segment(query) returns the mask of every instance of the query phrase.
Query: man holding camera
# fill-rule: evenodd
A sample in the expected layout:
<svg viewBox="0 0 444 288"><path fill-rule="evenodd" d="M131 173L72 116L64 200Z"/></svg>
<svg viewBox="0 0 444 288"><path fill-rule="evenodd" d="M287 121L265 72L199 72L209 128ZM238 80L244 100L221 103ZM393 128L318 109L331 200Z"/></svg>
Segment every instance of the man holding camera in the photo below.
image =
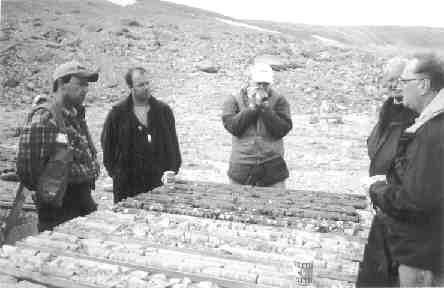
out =
<svg viewBox="0 0 444 288"><path fill-rule="evenodd" d="M232 135L232 150L229 165L228 175L232 183L247 185L285 188L285 181L289 173L284 157L283 137L291 130L292 124L289 104L287 100L270 87L273 82L273 71L269 65L262 63L256 63L250 67L249 83L235 96L231 96L224 102L222 119L224 126Z"/></svg>

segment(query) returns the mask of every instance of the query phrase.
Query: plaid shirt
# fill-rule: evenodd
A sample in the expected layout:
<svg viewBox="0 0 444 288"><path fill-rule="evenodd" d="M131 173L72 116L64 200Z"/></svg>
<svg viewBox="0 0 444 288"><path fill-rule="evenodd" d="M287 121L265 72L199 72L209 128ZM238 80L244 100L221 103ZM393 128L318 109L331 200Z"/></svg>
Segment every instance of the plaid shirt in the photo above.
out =
<svg viewBox="0 0 444 288"><path fill-rule="evenodd" d="M59 132L55 119L51 112L47 109L38 109L31 115L31 119L24 125L20 138L17 160L17 170L21 180L29 189L35 190L37 185L38 179L46 164L54 150L57 136ZM86 122L84 118L84 113L79 113L75 110L70 111L66 109L62 109L62 114L64 123L69 144L73 147L73 162L70 168L69 183L77 183L92 182L99 176L99 164L96 157L96 151L90 139Z"/></svg>

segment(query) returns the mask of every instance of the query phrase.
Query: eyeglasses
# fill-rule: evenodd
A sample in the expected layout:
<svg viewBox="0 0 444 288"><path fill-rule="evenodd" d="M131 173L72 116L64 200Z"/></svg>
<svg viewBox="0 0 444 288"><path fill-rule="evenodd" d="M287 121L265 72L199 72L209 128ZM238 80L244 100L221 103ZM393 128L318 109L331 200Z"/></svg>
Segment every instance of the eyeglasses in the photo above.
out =
<svg viewBox="0 0 444 288"><path fill-rule="evenodd" d="M399 81L404 84L405 84L412 81L419 80L424 80L428 78L414 78L406 79L400 78Z"/></svg>

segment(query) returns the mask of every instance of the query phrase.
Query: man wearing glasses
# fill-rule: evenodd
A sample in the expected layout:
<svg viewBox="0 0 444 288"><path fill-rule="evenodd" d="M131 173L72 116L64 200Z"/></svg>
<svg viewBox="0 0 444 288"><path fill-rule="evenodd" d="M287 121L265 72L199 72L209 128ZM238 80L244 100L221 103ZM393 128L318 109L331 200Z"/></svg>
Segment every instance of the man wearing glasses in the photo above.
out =
<svg viewBox="0 0 444 288"><path fill-rule="evenodd" d="M124 77L131 93L126 99L114 106L108 115L104 125L101 137L104 165L113 180L114 203L160 186L166 182L173 182L181 164L181 157L176 133L175 120L172 110L168 105L152 96L147 72L143 67L130 68Z"/></svg>
<svg viewBox="0 0 444 288"><path fill-rule="evenodd" d="M273 72L269 64L257 63L250 67L249 83L241 89L238 95L229 97L224 104L222 118L224 126L232 136L232 150L229 163L228 175L231 182L236 184L285 188L285 181L289 173L284 157L283 137L291 130L292 125L289 102L270 87L273 82Z"/></svg>
<svg viewBox="0 0 444 288"><path fill-rule="evenodd" d="M387 97L381 108L377 124L373 128L367 140L368 155L370 159L369 172L370 179L366 182L372 183L379 179L385 179L387 172L393 164L395 158L398 145L402 134L405 129L413 124L418 114L410 109L402 105L402 95L400 79L401 75L409 60L407 58L395 57L388 60L383 68L382 84L383 92ZM396 285L398 281L398 269L397 264L392 261L385 238L386 238L385 214L378 212L373 216L367 243L365 247L363 259L360 264L360 268L356 284L357 287L390 286Z"/></svg>
<svg viewBox="0 0 444 288"><path fill-rule="evenodd" d="M392 259L398 263L399 281L400 286L444 286L444 234L444 210L444 140L444 69L443 62L433 54L420 54L410 60L402 74L401 79L403 95L403 105L420 114L414 123L402 132L401 138L393 164L386 174L386 181L377 181L370 186L369 193L374 206L378 208L384 216L384 222L387 228L386 238Z"/></svg>

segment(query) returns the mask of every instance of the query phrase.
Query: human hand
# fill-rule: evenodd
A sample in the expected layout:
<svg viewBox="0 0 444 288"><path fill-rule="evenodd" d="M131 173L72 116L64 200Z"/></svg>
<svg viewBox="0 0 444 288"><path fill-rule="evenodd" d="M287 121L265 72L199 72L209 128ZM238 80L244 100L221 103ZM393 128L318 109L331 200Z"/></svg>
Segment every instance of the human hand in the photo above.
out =
<svg viewBox="0 0 444 288"><path fill-rule="evenodd" d="M249 108L255 109L257 105L256 104L256 94L257 88L253 86L247 86L246 91L247 91L248 103Z"/></svg>
<svg viewBox="0 0 444 288"><path fill-rule="evenodd" d="M369 189L370 185L378 181L382 181L386 182L386 175L374 175L376 176L366 177L362 178L361 181L361 187L364 188L364 191L368 192L368 187Z"/></svg>
<svg viewBox="0 0 444 288"><path fill-rule="evenodd" d="M366 196L368 207L372 207L375 209L369 209L375 212L377 211L377 207L375 207L371 197L369 189L371 185L377 182L386 182L386 175L377 175L370 177L366 177L362 179L361 180L361 186Z"/></svg>
<svg viewBox="0 0 444 288"><path fill-rule="evenodd" d="M268 97L268 96L267 92L263 89L258 89L256 90L255 99L255 104L258 106L262 106Z"/></svg>

